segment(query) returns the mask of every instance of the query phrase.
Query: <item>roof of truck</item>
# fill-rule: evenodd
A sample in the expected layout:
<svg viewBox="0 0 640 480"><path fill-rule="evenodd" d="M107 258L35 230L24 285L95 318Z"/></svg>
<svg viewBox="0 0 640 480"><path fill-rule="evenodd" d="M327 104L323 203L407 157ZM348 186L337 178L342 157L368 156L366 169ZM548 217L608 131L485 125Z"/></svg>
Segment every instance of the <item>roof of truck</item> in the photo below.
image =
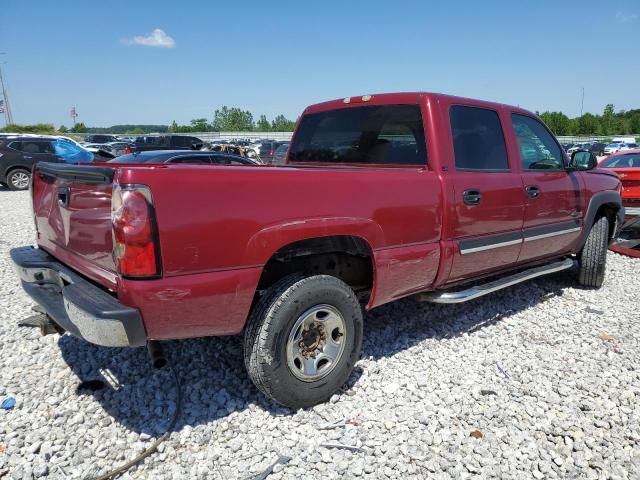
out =
<svg viewBox="0 0 640 480"><path fill-rule="evenodd" d="M375 105L398 104L411 104L418 103L422 98L426 97L431 100L445 99L456 102L481 106L494 109L507 107L513 111L518 111L530 114L533 113L516 106L476 99L467 98L432 92L399 92L397 93L385 93L345 97L311 105L305 109L304 113L312 113L346 107L353 105Z"/></svg>

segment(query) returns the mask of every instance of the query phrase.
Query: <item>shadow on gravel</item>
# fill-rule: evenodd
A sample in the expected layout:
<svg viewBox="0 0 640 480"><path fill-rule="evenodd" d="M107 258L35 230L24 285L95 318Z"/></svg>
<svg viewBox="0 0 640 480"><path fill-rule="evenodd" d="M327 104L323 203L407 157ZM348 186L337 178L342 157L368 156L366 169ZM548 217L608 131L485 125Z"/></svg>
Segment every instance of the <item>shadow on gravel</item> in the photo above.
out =
<svg viewBox="0 0 640 480"><path fill-rule="evenodd" d="M379 308L365 315L365 331L362 356L377 358L390 356L428 338L442 339L472 333L497 322L504 317L532 307L555 296L562 295L562 289L573 284L572 270L509 288L508 294L494 294L465 304L451 305L419 304L412 300L402 300ZM109 386L99 389L99 382L85 383L73 395L92 395L113 419L130 430L155 436L165 431L176 408L174 382L169 369L152 370L146 348L128 349L98 347L66 334L58 342L63 358L79 379L78 383L105 380L99 369L106 369L113 374L119 384L116 390ZM176 370L181 383L183 407L176 429L180 430L187 425L194 427L222 418L239 411L259 407L274 416L289 416L295 412L270 402L253 386L244 369L241 336L162 342L166 357ZM345 392L356 384L363 371L357 367L340 393Z"/></svg>

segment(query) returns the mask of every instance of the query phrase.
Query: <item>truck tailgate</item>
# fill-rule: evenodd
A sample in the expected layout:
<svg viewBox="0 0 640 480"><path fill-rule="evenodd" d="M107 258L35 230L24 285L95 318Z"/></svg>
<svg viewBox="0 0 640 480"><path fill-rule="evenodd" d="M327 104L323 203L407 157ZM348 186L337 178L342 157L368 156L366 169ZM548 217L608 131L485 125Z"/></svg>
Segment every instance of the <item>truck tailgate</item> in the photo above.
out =
<svg viewBox="0 0 640 480"><path fill-rule="evenodd" d="M111 202L113 177L115 170L110 167L100 166L38 163L34 170L32 195L34 215L37 232L38 245L70 267L109 289L115 289L117 277L112 251Z"/></svg>

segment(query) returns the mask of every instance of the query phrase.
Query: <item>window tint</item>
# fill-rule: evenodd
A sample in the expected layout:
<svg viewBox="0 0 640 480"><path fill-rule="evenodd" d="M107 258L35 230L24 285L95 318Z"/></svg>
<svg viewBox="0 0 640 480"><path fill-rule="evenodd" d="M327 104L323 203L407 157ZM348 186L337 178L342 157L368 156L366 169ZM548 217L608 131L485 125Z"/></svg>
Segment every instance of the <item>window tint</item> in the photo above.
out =
<svg viewBox="0 0 640 480"><path fill-rule="evenodd" d="M41 153L41 154L48 153L53 153L53 148L49 142L45 141L22 141L22 148L21 150L25 153L32 153L36 154Z"/></svg>
<svg viewBox="0 0 640 480"><path fill-rule="evenodd" d="M497 112L493 110L466 106L451 106L450 111L450 118L455 154L455 164L457 169L466 170L508 170L509 168L505 142L500 120Z"/></svg>
<svg viewBox="0 0 640 480"><path fill-rule="evenodd" d="M8 144L8 147L13 149L16 150L21 151L22 149L22 142L18 141L15 141Z"/></svg>
<svg viewBox="0 0 640 480"><path fill-rule="evenodd" d="M214 164L233 165L243 165L252 164L251 161L229 155L213 155L212 158Z"/></svg>
<svg viewBox="0 0 640 480"><path fill-rule="evenodd" d="M193 155L191 156L183 156L171 159L169 163L211 163L210 159L208 155Z"/></svg>
<svg viewBox="0 0 640 480"><path fill-rule="evenodd" d="M526 170L563 170L563 156L559 147L553 137L544 126L542 123L535 119L524 115L512 114L511 116L514 129L519 142L522 166Z"/></svg>
<svg viewBox="0 0 640 480"><path fill-rule="evenodd" d="M640 168L640 154L626 154L608 158L598 166L606 168L629 168L631 167Z"/></svg>
<svg viewBox="0 0 640 480"><path fill-rule="evenodd" d="M318 162L341 163L427 165L424 132L420 108L416 105L388 105L347 108L306 115L302 118L295 138L290 147L289 160L296 162Z"/></svg>

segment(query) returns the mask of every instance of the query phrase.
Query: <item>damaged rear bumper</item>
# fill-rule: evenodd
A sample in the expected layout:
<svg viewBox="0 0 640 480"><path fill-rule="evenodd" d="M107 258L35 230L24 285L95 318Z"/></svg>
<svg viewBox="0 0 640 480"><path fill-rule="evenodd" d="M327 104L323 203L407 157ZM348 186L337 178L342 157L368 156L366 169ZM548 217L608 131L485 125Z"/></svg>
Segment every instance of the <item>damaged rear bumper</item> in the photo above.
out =
<svg viewBox="0 0 640 480"><path fill-rule="evenodd" d="M147 343L142 318L138 310L124 305L106 291L98 287L68 268L44 251L33 247L21 247L10 250L10 255L20 277L24 289L45 311L52 320L66 331L91 343L103 346L121 347L126 346L142 346Z"/></svg>

